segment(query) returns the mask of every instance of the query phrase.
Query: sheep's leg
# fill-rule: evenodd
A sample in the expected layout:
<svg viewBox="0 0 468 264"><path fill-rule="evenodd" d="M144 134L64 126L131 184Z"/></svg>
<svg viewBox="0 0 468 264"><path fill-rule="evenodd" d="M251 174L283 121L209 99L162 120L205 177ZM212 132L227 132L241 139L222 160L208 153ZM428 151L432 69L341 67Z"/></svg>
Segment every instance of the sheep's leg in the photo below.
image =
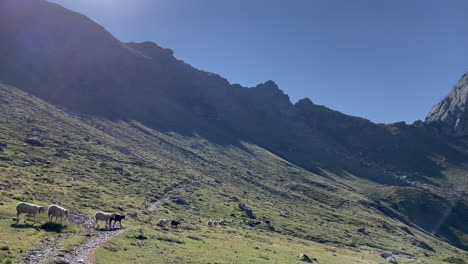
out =
<svg viewBox="0 0 468 264"><path fill-rule="evenodd" d="M36 218L36 214L34 214L34 223L37 223Z"/></svg>
<svg viewBox="0 0 468 264"><path fill-rule="evenodd" d="M61 216L61 220L60 224L62 225L63 221L63 216Z"/></svg>
<svg viewBox="0 0 468 264"><path fill-rule="evenodd" d="M20 215L22 214L18 212L17 212L16 216L17 214L17 218L16 221L17 219L16 224L18 224Z"/></svg>
<svg viewBox="0 0 468 264"><path fill-rule="evenodd" d="M100 228L99 227L99 224L97 218L96 220L96 229Z"/></svg>

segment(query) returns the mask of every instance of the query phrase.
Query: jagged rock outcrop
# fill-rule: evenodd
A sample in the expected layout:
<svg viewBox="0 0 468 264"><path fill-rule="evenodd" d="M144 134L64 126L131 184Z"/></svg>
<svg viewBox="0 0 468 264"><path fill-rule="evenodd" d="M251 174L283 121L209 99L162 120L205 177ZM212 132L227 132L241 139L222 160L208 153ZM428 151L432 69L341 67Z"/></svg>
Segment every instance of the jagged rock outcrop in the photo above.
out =
<svg viewBox="0 0 468 264"><path fill-rule="evenodd" d="M443 132L452 136L467 136L468 134L468 73L465 73L448 95L440 102L433 107L426 118L426 122L433 124L439 128Z"/></svg>

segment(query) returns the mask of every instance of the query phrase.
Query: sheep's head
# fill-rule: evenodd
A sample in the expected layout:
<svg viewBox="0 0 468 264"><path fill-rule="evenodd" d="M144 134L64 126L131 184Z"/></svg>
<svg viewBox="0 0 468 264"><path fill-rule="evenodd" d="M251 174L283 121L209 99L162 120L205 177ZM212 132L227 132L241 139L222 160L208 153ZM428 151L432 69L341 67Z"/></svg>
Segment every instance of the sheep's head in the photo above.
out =
<svg viewBox="0 0 468 264"><path fill-rule="evenodd" d="M45 211L45 207L43 206L39 206L39 208L38 212L40 213L44 213Z"/></svg>
<svg viewBox="0 0 468 264"><path fill-rule="evenodd" d="M67 210L65 210L64 213L66 217L69 215L69 211Z"/></svg>

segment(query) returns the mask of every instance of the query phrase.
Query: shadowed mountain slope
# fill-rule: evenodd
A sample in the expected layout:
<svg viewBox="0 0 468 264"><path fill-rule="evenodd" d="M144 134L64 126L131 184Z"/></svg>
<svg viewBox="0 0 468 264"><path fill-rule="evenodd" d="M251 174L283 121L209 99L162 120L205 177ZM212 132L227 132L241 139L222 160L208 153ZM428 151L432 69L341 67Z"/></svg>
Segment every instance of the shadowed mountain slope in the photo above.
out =
<svg viewBox="0 0 468 264"><path fill-rule="evenodd" d="M218 75L196 69L174 57L173 52L150 42L138 43L122 43L103 28L85 16L42 0L2 0L0 6L0 81L16 87L49 103L73 113L85 116L84 120L100 120L98 126L107 126L124 142L128 137L119 130L131 129L171 135L175 138L200 139L199 145L212 145L218 147L211 155L216 158L225 149L235 148L242 152L238 156L251 155L251 159L259 159L257 153L247 146L255 146L279 158L286 168L296 168L339 185L332 190L343 190L343 197L349 199L355 191L371 200L359 205L371 210L376 210L402 223L445 238L458 247L467 249L468 224L460 220L466 215L466 180L468 161L468 149L466 139L452 135L464 135L459 128L464 116L456 109L464 109L464 104L452 108L452 102L466 101L465 80L449 95L442 107L434 107L426 122L417 122L411 126L401 123L385 125L375 124L365 119L351 116L314 104L308 98L292 104L288 96L271 80L250 89L231 83ZM247 189L252 188L294 201L296 196L284 192L301 193L306 201L320 199L322 185L308 182L307 177L293 178L294 173L286 174L282 170L281 175L288 175L279 186L271 186L256 178L242 178ZM203 158L205 166L214 166L219 174L224 174L214 159ZM441 134L436 120L447 122L449 129ZM240 176L233 172L222 181L238 181ZM233 162L230 166L227 158L225 166L239 167L243 171L244 162ZM439 108L449 114L435 114ZM378 192L383 185L388 187L384 192ZM330 199L339 204L340 198ZM169 150L166 157L172 157ZM149 144L150 140L139 144ZM130 140L129 146L136 143ZM308 222L305 216L301 221Z"/></svg>

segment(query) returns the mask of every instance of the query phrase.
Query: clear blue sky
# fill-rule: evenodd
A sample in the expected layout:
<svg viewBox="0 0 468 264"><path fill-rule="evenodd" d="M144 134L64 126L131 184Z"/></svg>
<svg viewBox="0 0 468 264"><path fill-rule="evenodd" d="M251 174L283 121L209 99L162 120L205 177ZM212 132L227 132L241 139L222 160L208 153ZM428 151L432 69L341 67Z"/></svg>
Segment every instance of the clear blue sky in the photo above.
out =
<svg viewBox="0 0 468 264"><path fill-rule="evenodd" d="M220 74L231 82L250 87L267 80L274 80L293 102L308 96L312 101L349 114L364 117L376 122L412 121L423 118L432 106L445 96L463 73L468 70L468 1L462 0L247 0L50 0L78 12L83 13L103 26L124 42L154 41L161 46L173 49L176 57L200 69Z"/></svg>

